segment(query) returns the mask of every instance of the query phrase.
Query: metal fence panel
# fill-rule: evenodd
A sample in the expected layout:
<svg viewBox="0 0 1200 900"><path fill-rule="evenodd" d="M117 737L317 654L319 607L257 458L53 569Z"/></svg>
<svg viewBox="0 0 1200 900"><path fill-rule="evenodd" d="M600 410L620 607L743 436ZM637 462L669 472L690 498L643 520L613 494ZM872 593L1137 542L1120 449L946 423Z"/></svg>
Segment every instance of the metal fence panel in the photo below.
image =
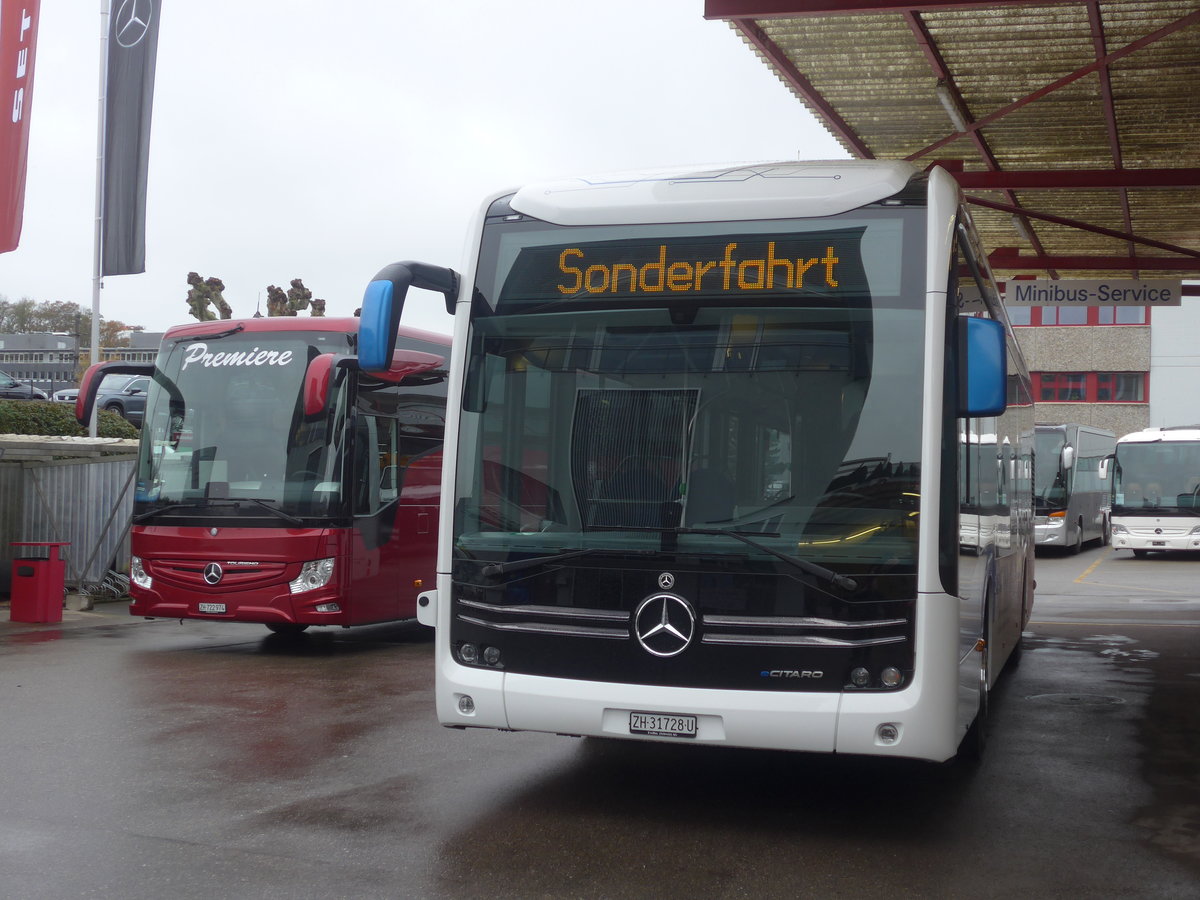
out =
<svg viewBox="0 0 1200 900"><path fill-rule="evenodd" d="M0 465L0 560L0 576L7 591L12 561L36 548L11 548L12 541L70 541L62 556L67 560L66 579L69 585L101 582L110 567L126 570L129 553L128 527L132 513L134 458L111 459L67 459L44 462L25 461Z"/></svg>

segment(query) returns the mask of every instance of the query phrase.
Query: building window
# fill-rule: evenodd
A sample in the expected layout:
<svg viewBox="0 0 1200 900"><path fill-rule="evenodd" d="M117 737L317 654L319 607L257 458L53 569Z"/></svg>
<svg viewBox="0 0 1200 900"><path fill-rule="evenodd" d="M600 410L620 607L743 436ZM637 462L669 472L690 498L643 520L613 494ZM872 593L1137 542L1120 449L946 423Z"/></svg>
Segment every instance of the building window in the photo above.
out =
<svg viewBox="0 0 1200 900"><path fill-rule="evenodd" d="M1042 307L1041 312L1041 325L1088 325L1088 307L1070 306L1067 307Z"/></svg>
<svg viewBox="0 0 1200 900"><path fill-rule="evenodd" d="M1145 402L1145 384L1146 376L1142 373L1096 373L1096 380L1097 385L1096 396L1097 402Z"/></svg>
<svg viewBox="0 0 1200 900"><path fill-rule="evenodd" d="M1034 308L1030 306L1014 306L1006 308L1007 314L1011 324L1014 326L1028 326L1032 324L1032 316Z"/></svg>
<svg viewBox="0 0 1200 900"><path fill-rule="evenodd" d="M1057 326L1078 325L1097 326L1146 325L1150 323L1150 310L1146 307L1059 307L1013 306L1007 308L1009 319L1014 326Z"/></svg>
<svg viewBox="0 0 1200 900"><path fill-rule="evenodd" d="M1036 401L1059 403L1068 402L1145 403L1148 395L1147 386L1148 374L1140 372L1128 373L1103 372L1099 373L1032 373Z"/></svg>
<svg viewBox="0 0 1200 900"><path fill-rule="evenodd" d="M1097 325L1143 325L1147 323L1147 307L1100 307L1095 310L1097 317Z"/></svg>
<svg viewBox="0 0 1200 900"><path fill-rule="evenodd" d="M1086 402L1086 373L1039 373L1035 390L1035 394L1038 402Z"/></svg>

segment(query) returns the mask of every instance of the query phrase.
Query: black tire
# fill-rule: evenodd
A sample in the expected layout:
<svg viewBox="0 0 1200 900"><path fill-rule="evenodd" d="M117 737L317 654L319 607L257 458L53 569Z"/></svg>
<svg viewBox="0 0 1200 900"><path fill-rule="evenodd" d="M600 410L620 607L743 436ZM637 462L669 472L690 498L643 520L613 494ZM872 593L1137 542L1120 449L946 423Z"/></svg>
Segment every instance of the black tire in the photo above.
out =
<svg viewBox="0 0 1200 900"><path fill-rule="evenodd" d="M287 623L269 623L265 625L270 631L276 634L287 635L297 635L305 631L309 626L305 624Z"/></svg>

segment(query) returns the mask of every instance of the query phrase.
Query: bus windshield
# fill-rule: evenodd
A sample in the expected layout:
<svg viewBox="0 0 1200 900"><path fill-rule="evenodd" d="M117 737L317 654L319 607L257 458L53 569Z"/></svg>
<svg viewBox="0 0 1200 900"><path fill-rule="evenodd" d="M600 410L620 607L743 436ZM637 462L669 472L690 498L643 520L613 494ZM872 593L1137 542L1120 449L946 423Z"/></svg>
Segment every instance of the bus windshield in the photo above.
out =
<svg viewBox="0 0 1200 900"><path fill-rule="evenodd" d="M320 353L348 351L348 335L333 331L299 334L287 332L220 334L199 339L185 338L162 345L148 397L139 468L135 518L175 509L191 517L218 514L253 517L329 515L338 511L343 501L343 441L331 422L345 404L343 392L333 392L329 412L307 420L303 414L302 384L308 362Z"/></svg>
<svg viewBox="0 0 1200 900"><path fill-rule="evenodd" d="M1139 510L1176 511L1189 515L1200 512L1200 441L1163 441L1159 442L1123 442L1118 445L1114 478L1114 512L1131 513Z"/></svg>
<svg viewBox="0 0 1200 900"><path fill-rule="evenodd" d="M1065 433L1061 431L1046 431L1038 430L1035 436L1034 500L1037 508L1058 509L1066 507L1068 496L1068 488L1066 474L1062 468L1062 451L1066 441Z"/></svg>
<svg viewBox="0 0 1200 900"><path fill-rule="evenodd" d="M478 287L495 312L473 319L461 425L454 548L461 559L492 560L593 548L621 553L669 546L714 557L779 554L820 562L914 567L921 439L919 391L924 367L924 296L904 279L920 284L922 255L906 246L922 229L905 227L901 210L875 218L858 209L852 221L773 222L710 226L715 234L679 235L666 226L622 227L623 241L604 241L604 228L510 232L483 248L497 267ZM801 288L799 272L806 267L812 286ZM721 532L754 538L749 544Z"/></svg>

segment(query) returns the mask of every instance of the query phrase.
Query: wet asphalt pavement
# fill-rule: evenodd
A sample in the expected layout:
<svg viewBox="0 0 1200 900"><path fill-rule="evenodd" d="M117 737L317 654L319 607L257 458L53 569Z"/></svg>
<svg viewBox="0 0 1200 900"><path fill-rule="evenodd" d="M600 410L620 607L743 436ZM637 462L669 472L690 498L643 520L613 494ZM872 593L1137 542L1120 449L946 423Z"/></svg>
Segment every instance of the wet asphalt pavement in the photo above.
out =
<svg viewBox="0 0 1200 900"><path fill-rule="evenodd" d="M13 624L0 606L0 898L381 897L446 898L1080 897L1200 898L1200 558L1148 558L1096 548L1077 556L1039 556L1037 602L1023 660L996 689L988 755L976 767L582 740L547 735L447 730L434 723L430 634L415 623L319 633L288 641L255 626L133 619L118 602L87 613L66 612L62 626Z"/></svg>

